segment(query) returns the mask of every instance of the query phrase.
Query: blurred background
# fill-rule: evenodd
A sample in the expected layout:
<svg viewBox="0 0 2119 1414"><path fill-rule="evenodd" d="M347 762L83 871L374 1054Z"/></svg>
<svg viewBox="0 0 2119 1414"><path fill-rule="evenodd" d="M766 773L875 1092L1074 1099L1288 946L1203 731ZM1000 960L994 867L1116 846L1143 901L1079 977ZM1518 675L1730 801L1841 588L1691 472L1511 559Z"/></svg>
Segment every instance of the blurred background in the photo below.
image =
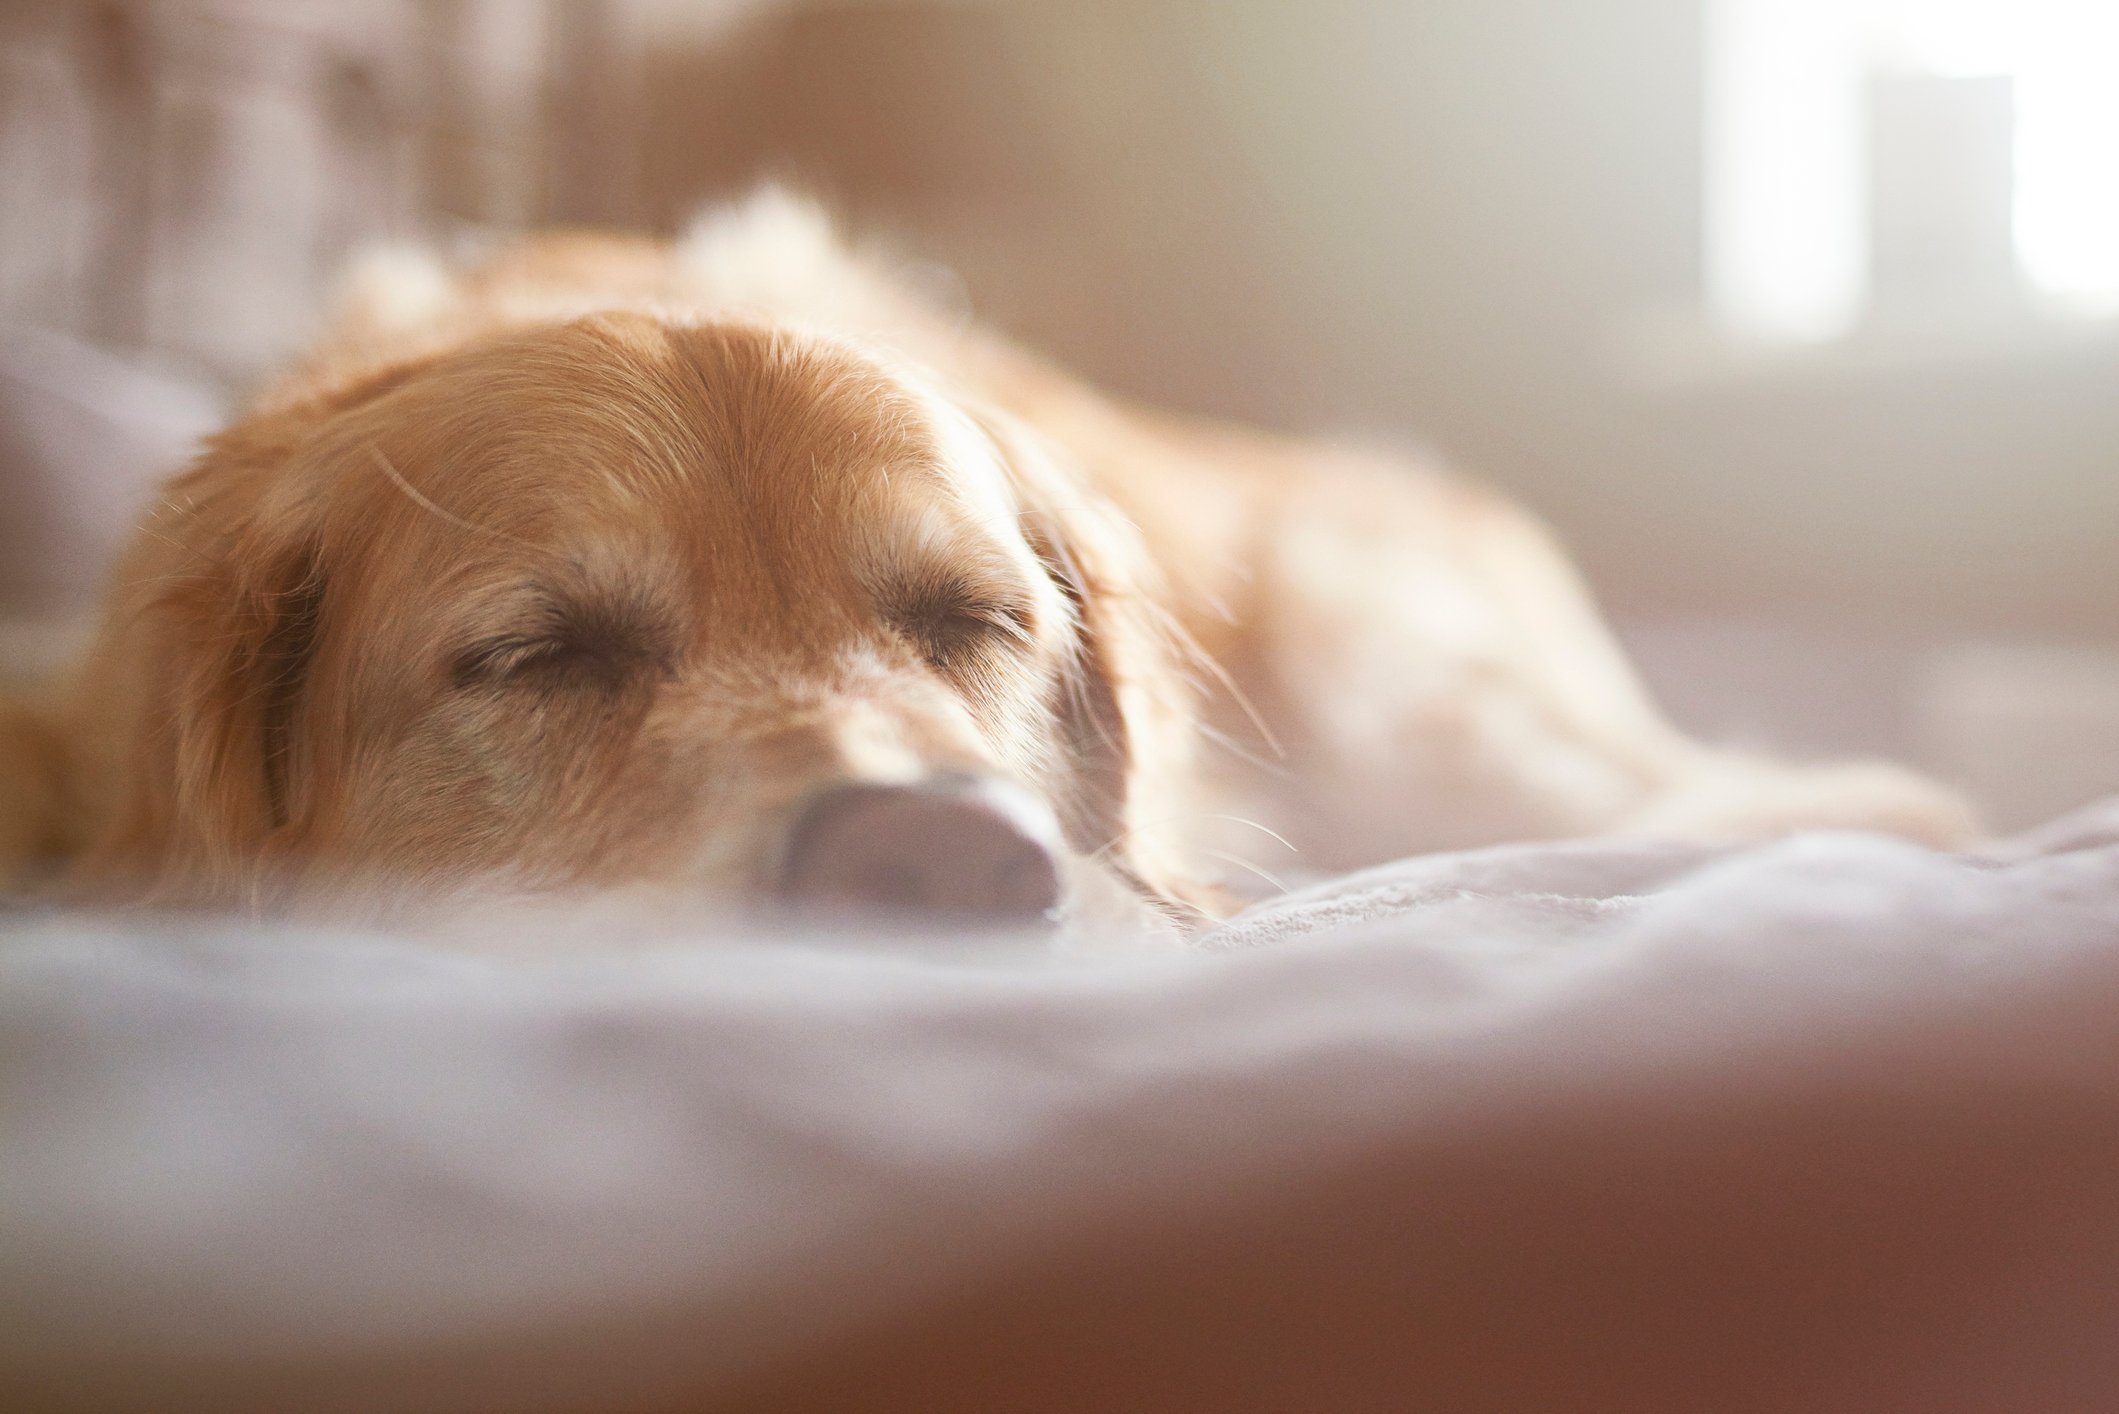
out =
<svg viewBox="0 0 2119 1414"><path fill-rule="evenodd" d="M375 239L441 239L561 221L674 230L702 203L773 175L807 184L992 320L1124 394L1204 413L1418 445L1521 496L1562 530L1673 713L1696 732L1803 754L1874 751L1918 761L1969 786L2010 826L2119 787L2119 8L2109 0L1335 0L829 0L0 0L0 600L18 673L83 610L145 490L261 371L300 343L341 258Z"/></svg>

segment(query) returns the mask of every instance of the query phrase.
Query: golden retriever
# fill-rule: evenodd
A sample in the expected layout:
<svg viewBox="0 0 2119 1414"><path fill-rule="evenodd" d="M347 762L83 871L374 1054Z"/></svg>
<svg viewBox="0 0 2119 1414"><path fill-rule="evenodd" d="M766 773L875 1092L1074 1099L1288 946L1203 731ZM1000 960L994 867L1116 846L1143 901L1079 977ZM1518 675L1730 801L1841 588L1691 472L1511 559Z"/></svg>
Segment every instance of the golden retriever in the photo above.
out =
<svg viewBox="0 0 2119 1414"><path fill-rule="evenodd" d="M1261 856L1332 871L1423 849L1586 834L1749 835L1816 825L1882 829L1944 844L1970 835L1967 811L1944 790L1886 766L1791 769L1695 745L1658 716L1547 535L1497 495L1388 458L1155 415L1101 395L991 335L929 312L798 201L770 194L718 215L681 243L577 234L541 236L462 270L409 254L367 263L318 347L168 484L114 580L98 638L60 708L0 733L15 762L0 848L43 853L72 896L226 906L369 888L665 886L706 898L1036 919L1075 899L1119 895L1185 921L1215 914Z"/></svg>

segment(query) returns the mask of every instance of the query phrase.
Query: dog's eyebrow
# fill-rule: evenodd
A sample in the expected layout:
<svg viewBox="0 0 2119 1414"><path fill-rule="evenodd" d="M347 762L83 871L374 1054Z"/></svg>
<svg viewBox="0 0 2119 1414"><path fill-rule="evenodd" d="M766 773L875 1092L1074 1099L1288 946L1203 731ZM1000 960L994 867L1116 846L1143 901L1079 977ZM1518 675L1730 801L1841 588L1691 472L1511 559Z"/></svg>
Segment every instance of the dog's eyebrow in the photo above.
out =
<svg viewBox="0 0 2119 1414"><path fill-rule="evenodd" d="M894 604L930 603L940 605L976 606L999 603L1030 608L1031 597L1014 568L995 558L961 556L952 559L900 566L882 582L882 598Z"/></svg>

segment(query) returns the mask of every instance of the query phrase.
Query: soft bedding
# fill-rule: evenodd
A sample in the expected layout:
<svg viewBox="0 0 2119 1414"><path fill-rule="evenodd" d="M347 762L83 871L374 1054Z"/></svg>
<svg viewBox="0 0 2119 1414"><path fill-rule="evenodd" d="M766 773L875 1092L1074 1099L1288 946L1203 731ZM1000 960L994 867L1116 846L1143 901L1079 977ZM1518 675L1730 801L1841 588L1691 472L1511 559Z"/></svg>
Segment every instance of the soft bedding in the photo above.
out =
<svg viewBox="0 0 2119 1414"><path fill-rule="evenodd" d="M1118 955L1030 940L789 939L606 910L520 924L529 959L440 950L371 931L20 913L6 921L0 980L0 1391L7 1408L1201 1410L2086 1410L2119 1407L2119 803L1970 859L1848 834L1727 851L1605 844L1529 846L1405 862L1263 905L1187 950Z"/></svg>

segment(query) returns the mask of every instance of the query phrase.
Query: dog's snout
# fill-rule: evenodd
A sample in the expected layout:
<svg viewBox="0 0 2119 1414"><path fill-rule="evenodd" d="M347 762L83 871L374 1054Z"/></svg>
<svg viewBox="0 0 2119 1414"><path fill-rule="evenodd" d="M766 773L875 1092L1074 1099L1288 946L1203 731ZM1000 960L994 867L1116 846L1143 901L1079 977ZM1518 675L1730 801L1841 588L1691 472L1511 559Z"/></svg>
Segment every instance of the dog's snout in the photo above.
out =
<svg viewBox="0 0 2119 1414"><path fill-rule="evenodd" d="M1001 782L972 778L953 778L911 785L842 785L821 792L803 811L792 835L780 892L786 901L806 908L919 912L995 922L1031 922L1058 906L1060 890L1056 823L1050 810L1026 792Z"/></svg>

